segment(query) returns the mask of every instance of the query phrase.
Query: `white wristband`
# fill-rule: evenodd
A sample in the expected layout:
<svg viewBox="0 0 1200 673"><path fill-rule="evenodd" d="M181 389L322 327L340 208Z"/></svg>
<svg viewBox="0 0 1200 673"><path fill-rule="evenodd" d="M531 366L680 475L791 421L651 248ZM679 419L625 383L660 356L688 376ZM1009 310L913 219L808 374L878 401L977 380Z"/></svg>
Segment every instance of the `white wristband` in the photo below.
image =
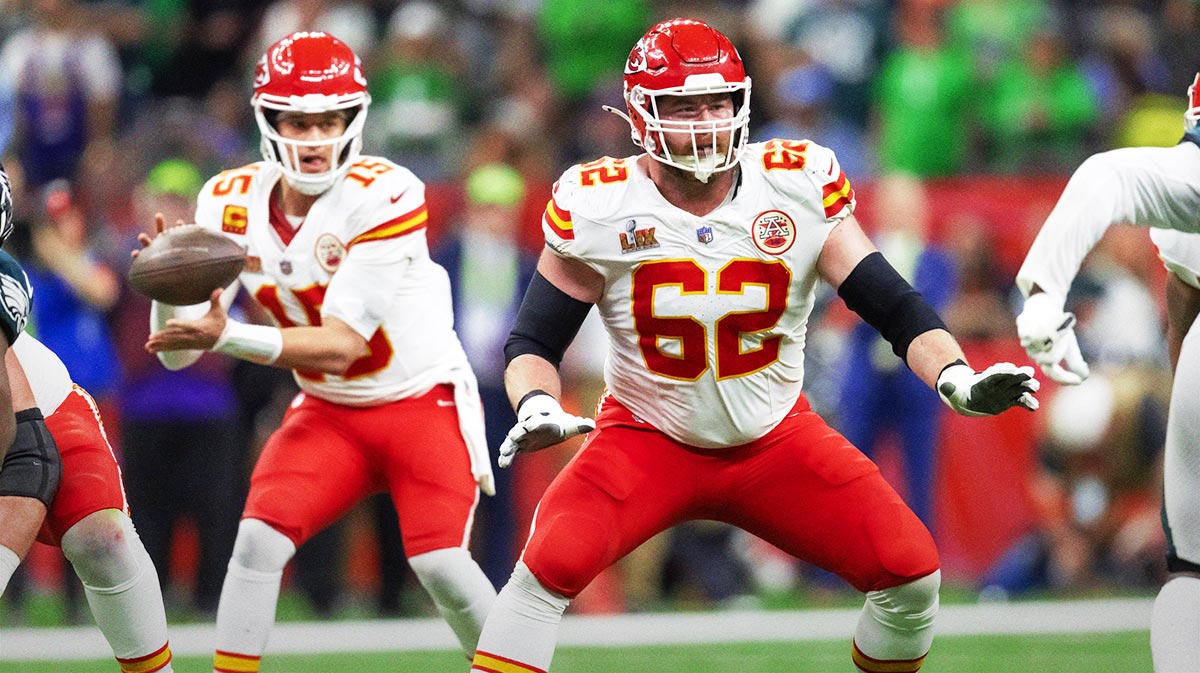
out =
<svg viewBox="0 0 1200 673"><path fill-rule="evenodd" d="M280 356L283 346L282 333L279 328L271 326L248 324L227 318L225 329L210 350L260 364L272 364Z"/></svg>

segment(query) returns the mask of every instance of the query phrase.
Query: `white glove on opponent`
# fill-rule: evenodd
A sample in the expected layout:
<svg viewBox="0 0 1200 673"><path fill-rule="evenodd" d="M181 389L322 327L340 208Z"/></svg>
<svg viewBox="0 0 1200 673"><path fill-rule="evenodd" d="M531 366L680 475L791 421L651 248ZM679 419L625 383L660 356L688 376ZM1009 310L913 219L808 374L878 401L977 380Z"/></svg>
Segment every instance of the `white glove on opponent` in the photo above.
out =
<svg viewBox="0 0 1200 673"><path fill-rule="evenodd" d="M509 432L499 451L498 465L502 468L508 468L517 452L534 452L559 443L577 435L588 433L595 429L595 420L571 415L564 411L554 397L545 393L526 398L517 411L518 422Z"/></svg>
<svg viewBox="0 0 1200 673"><path fill-rule="evenodd" d="M1039 402L1033 395L1041 386L1033 376L1033 367L1018 367L1011 363L1004 362L995 364L978 373L960 361L943 369L937 381L937 390L943 401L955 411L963 415L972 417L996 415L1014 406L1021 406L1030 410L1038 410Z"/></svg>
<svg viewBox="0 0 1200 673"><path fill-rule="evenodd" d="M1023 312L1015 319L1021 344L1029 355L1049 378L1059 383L1071 385L1079 384L1089 376L1089 368L1082 356L1074 329L1075 315L1063 311L1063 301L1044 292L1038 292L1025 299Z"/></svg>

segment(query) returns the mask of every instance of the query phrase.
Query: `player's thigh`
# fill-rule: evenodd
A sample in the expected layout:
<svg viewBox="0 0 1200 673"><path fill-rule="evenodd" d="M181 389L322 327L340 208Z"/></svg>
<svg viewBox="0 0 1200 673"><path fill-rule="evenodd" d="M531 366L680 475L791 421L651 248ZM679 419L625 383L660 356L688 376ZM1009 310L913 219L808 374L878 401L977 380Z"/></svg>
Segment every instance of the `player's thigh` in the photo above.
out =
<svg viewBox="0 0 1200 673"><path fill-rule="evenodd" d="M740 466L731 496L713 515L749 531L795 556L841 576L861 591L883 589L929 574L938 567L937 552L929 532L867 457L812 412L805 412L781 425L769 448Z"/></svg>
<svg viewBox="0 0 1200 673"><path fill-rule="evenodd" d="M538 506L522 559L542 584L561 594L572 597L584 589L597 574L658 533L694 515L693 505L700 497L695 485L703 481L695 473L704 467L694 454L683 450L659 433L609 426L592 432L579 452L551 483Z"/></svg>
<svg viewBox="0 0 1200 673"><path fill-rule="evenodd" d="M1184 339L1175 373L1169 410L1164 455L1164 520L1168 537L1175 554L1179 558L1193 564L1200 564L1200 326L1194 324Z"/></svg>
<svg viewBox="0 0 1200 673"><path fill-rule="evenodd" d="M254 468L243 517L262 520L286 535L298 546L345 513L372 490L371 466L359 443L354 441L353 426L335 415L334 410L306 403L288 411L281 425L269 438Z"/></svg>
<svg viewBox="0 0 1200 673"><path fill-rule="evenodd" d="M77 388L45 421L59 448L63 467L63 477L57 494L38 538L41 542L57 545L65 532L88 515L105 509L128 510L120 469L106 435L96 406L89 395Z"/></svg>
<svg viewBox="0 0 1200 673"><path fill-rule="evenodd" d="M448 547L461 547L467 544L474 512L480 494L472 472L468 450L460 430L451 388L438 386L427 395L390 404L364 415L365 433L371 435L377 448L372 454L380 465L398 515L406 555L413 556Z"/></svg>

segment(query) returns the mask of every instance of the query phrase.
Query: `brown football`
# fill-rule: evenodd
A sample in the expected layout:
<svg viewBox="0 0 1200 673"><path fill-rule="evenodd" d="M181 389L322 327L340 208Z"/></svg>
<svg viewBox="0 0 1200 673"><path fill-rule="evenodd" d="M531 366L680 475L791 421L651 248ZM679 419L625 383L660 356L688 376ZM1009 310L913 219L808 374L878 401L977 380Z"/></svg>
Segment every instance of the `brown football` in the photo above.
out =
<svg viewBox="0 0 1200 673"><path fill-rule="evenodd" d="M175 305L190 305L207 301L214 289L226 287L238 276L245 264L245 252L241 246L221 233L192 224L172 227L155 237L150 245L142 249L134 260L129 271L129 282L138 292L166 304Z"/></svg>

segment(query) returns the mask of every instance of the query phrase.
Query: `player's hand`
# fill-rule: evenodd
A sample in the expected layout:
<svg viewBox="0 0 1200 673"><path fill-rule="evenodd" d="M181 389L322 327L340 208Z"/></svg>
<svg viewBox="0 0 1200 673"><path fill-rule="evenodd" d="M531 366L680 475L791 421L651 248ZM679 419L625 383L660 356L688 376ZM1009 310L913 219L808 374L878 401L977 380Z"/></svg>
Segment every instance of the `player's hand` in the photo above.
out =
<svg viewBox="0 0 1200 673"><path fill-rule="evenodd" d="M228 322L227 312L220 299L223 290L215 289L210 296L210 306L208 312L194 320L183 320L176 318L168 319L162 329L151 334L145 346L146 350L152 353L181 350L209 350L214 346L222 334Z"/></svg>
<svg viewBox="0 0 1200 673"><path fill-rule="evenodd" d="M588 433L595 429L595 423L592 419L575 416L564 411L554 397L548 394L539 394L524 400L517 412L518 422L509 432L500 449L498 463L501 468L509 467L517 452L533 452L552 446L577 435Z"/></svg>
<svg viewBox="0 0 1200 673"><path fill-rule="evenodd" d="M1033 376L1033 368L1027 366L1021 367L1005 362L995 364L979 373L960 361L943 369L937 381L937 390L943 401L958 413L971 417L996 415L1014 406L1019 406L1035 411L1039 406L1038 400L1032 395L1039 389L1040 384Z"/></svg>
<svg viewBox="0 0 1200 673"><path fill-rule="evenodd" d="M1089 376L1089 368L1082 356L1074 329L1075 317L1072 313L1063 312L1063 301L1044 292L1037 292L1026 299L1022 313L1015 319L1021 345L1049 378L1059 383L1073 385L1080 383Z"/></svg>
<svg viewBox="0 0 1200 673"><path fill-rule="evenodd" d="M161 213L155 213L155 236L162 233L165 229L165 216ZM139 233L137 237L138 242L141 248L148 247L154 239L148 233ZM131 258L137 258L141 250L136 249L131 251ZM184 224L183 220L176 220L176 226L180 226Z"/></svg>

